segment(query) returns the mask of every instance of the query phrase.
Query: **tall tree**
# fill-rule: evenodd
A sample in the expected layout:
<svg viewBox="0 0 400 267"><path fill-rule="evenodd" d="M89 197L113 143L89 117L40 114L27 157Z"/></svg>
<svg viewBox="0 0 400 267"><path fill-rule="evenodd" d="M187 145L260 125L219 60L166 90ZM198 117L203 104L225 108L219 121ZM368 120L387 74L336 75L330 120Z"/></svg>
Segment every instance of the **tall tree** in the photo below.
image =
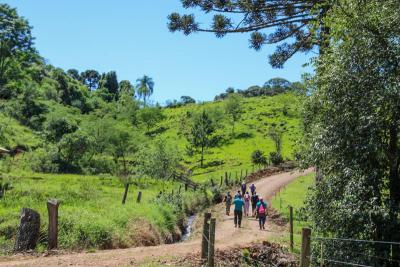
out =
<svg viewBox="0 0 400 267"><path fill-rule="evenodd" d="M34 39L31 34L31 27L27 20L19 16L15 8L11 8L8 4L0 4L0 86L4 85L7 80L5 76L7 69L13 66L18 60L25 63L31 61L35 58L33 56L36 52L33 46L33 41Z"/></svg>
<svg viewBox="0 0 400 267"><path fill-rule="evenodd" d="M137 83L136 87L137 89L137 93L140 98L143 98L144 104L145 107L146 105L146 100L149 96L153 94L154 87L154 83L153 79L146 75L145 75L141 78L137 79Z"/></svg>
<svg viewBox="0 0 400 267"><path fill-rule="evenodd" d="M103 87L106 88L109 93L115 98L113 99L118 99L118 93L119 85L116 72L115 71L111 71L109 72L103 75L103 76L100 83L102 88Z"/></svg>
<svg viewBox="0 0 400 267"><path fill-rule="evenodd" d="M82 81L90 90L96 90L99 86L99 82L101 77L99 73L95 70L87 70L83 72L80 74Z"/></svg>
<svg viewBox="0 0 400 267"><path fill-rule="evenodd" d="M129 95L133 98L135 98L135 89L134 87L129 80L123 80L119 82L119 94L125 94Z"/></svg>
<svg viewBox="0 0 400 267"><path fill-rule="evenodd" d="M235 131L235 125L236 123L240 118L243 112L242 102L242 98L241 96L237 94L232 93L230 94L229 94L225 104L225 110L230 119L232 126L232 135L234 135Z"/></svg>
<svg viewBox="0 0 400 267"><path fill-rule="evenodd" d="M319 60L314 84L316 89L311 96L306 109L305 130L308 147L306 154L310 164L319 166L325 177L316 184L307 202L309 218L314 222L314 230L321 235L358 239L381 240L398 242L400 225L400 151L399 147L400 139L400 53L400 6L398 0L377 1L341 0L330 19L332 42L331 47ZM374 266L399 266L400 246L389 246L374 242L362 244L351 242L331 242L323 250L327 258L350 258L354 264ZM393 260L390 264L385 258Z"/></svg>
<svg viewBox="0 0 400 267"><path fill-rule="evenodd" d="M77 69L68 69L67 72L68 75L77 80L80 81L81 79L79 72Z"/></svg>
<svg viewBox="0 0 400 267"><path fill-rule="evenodd" d="M187 135L187 139L190 145L190 148L194 148L198 152L199 152L201 156L200 163L200 167L203 167L204 159L204 153L207 148L211 146L212 142L212 134L216 131L215 126L212 120L204 109L202 112L193 116L193 119L189 134Z"/></svg>
<svg viewBox="0 0 400 267"><path fill-rule="evenodd" d="M181 31L186 35L196 32L212 32L219 38L224 36L229 33L251 33L250 42L253 49L260 50L264 44L279 44L274 54L269 57L270 64L274 67L282 67L285 62L297 52L306 52L312 50L314 46L327 46L329 30L324 23L324 19L331 7L331 1L327 0L259 0L255 1L241 0L181 0L183 7L187 9L192 8L200 8L203 12L213 14L212 24L209 28L202 28L198 22L196 22L194 14L186 15L181 15L178 13L170 13L168 26L171 32Z"/></svg>

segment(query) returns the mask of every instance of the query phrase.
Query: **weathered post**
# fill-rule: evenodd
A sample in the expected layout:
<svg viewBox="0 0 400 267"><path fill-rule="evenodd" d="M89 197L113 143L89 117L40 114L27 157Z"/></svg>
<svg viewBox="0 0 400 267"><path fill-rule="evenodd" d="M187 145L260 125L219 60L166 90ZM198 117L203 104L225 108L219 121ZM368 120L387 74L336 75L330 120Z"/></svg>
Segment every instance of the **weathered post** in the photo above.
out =
<svg viewBox="0 0 400 267"><path fill-rule="evenodd" d="M215 238L216 219L217 218L212 218L210 222L209 234L208 259L208 267L213 267L215 266L214 259Z"/></svg>
<svg viewBox="0 0 400 267"><path fill-rule="evenodd" d="M125 204L128 192L129 187L129 183L126 183L125 185L124 196L123 194L122 204Z"/></svg>
<svg viewBox="0 0 400 267"><path fill-rule="evenodd" d="M294 244L293 235L293 207L291 206L289 206L289 213L290 217L289 215L290 229L290 249L292 253L293 251Z"/></svg>
<svg viewBox="0 0 400 267"><path fill-rule="evenodd" d="M58 248L58 213L59 201L55 199L52 200L48 200L47 202L48 216L49 221L48 226L48 248L49 250Z"/></svg>
<svg viewBox="0 0 400 267"><path fill-rule="evenodd" d="M220 187L222 187L223 181L223 176L221 176L220 181Z"/></svg>
<svg viewBox="0 0 400 267"><path fill-rule="evenodd" d="M185 191L189 190L188 189L188 185L189 184L185 183Z"/></svg>
<svg viewBox="0 0 400 267"><path fill-rule="evenodd" d="M25 251L35 249L37 241L39 236L40 224L40 216L38 212L34 210L27 208L22 208L20 216L20 224L17 231L15 247L15 251Z"/></svg>
<svg viewBox="0 0 400 267"><path fill-rule="evenodd" d="M243 176L243 170L241 170L240 175L240 180L242 180Z"/></svg>
<svg viewBox="0 0 400 267"><path fill-rule="evenodd" d="M215 186L213 178L211 178L211 186L214 187Z"/></svg>
<svg viewBox="0 0 400 267"><path fill-rule="evenodd" d="M310 256L311 252L310 243L311 229L309 228L303 228L302 231L302 241L301 252L300 263L300 267L309 267L310 265Z"/></svg>
<svg viewBox="0 0 400 267"><path fill-rule="evenodd" d="M178 194L182 193L181 192L182 185L180 185L178 190Z"/></svg>
<svg viewBox="0 0 400 267"><path fill-rule="evenodd" d="M228 175L226 171L225 173L225 182L226 186L229 186Z"/></svg>
<svg viewBox="0 0 400 267"><path fill-rule="evenodd" d="M137 199L137 203L140 203L141 201L142 196L142 192L140 190L138 193Z"/></svg>
<svg viewBox="0 0 400 267"><path fill-rule="evenodd" d="M205 213L204 216L203 230L202 241L201 258L203 259L207 259L208 251L208 245L209 233L210 225L209 227L209 222L211 218L211 213Z"/></svg>

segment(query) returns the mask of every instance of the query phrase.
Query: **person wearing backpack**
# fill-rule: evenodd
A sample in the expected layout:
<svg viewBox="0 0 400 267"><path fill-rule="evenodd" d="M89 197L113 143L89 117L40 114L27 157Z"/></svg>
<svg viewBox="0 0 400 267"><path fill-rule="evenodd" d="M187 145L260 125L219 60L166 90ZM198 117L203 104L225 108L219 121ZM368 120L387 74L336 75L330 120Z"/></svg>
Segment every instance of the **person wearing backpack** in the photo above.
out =
<svg viewBox="0 0 400 267"><path fill-rule="evenodd" d="M234 206L234 222L236 228L237 226L240 228L241 228L241 224L243 213L243 208L245 204L245 203L240 196L235 198L233 202Z"/></svg>
<svg viewBox="0 0 400 267"><path fill-rule="evenodd" d="M230 213L230 209L232 202L232 197L230 193L231 192L227 192L226 196L225 196L224 200L226 207L226 215L228 215L229 217Z"/></svg>
<svg viewBox="0 0 400 267"><path fill-rule="evenodd" d="M259 222L260 231L262 229L265 229L266 213L267 206L266 201L265 203L262 197L259 200L258 204L257 202L257 211Z"/></svg>
<svg viewBox="0 0 400 267"><path fill-rule="evenodd" d="M256 215L257 208L257 204L259 200L259 198L256 192L254 192L251 197L252 211L252 216L255 217Z"/></svg>
<svg viewBox="0 0 400 267"><path fill-rule="evenodd" d="M256 187L253 182L250 187L251 192L252 196L254 194L256 190Z"/></svg>
<svg viewBox="0 0 400 267"><path fill-rule="evenodd" d="M245 207L244 205L245 216L249 217L247 216L249 216L250 202L250 196L248 192L246 192L244 196Z"/></svg>
<svg viewBox="0 0 400 267"><path fill-rule="evenodd" d="M244 197L244 196L246 192L246 183L243 181L241 185L242 196Z"/></svg>

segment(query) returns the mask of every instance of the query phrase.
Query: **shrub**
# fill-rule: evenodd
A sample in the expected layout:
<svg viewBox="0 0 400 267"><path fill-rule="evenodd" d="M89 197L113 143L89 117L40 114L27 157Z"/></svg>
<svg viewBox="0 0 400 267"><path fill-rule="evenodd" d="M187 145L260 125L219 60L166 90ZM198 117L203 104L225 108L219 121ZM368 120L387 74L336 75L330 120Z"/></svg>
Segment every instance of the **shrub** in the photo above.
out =
<svg viewBox="0 0 400 267"><path fill-rule="evenodd" d="M256 150L252 153L251 157L252 163L258 165L265 165L267 162L267 160L264 154L261 150Z"/></svg>
<svg viewBox="0 0 400 267"><path fill-rule="evenodd" d="M283 158L281 154L277 152L271 152L270 155L270 159L273 165L276 166L283 162Z"/></svg>

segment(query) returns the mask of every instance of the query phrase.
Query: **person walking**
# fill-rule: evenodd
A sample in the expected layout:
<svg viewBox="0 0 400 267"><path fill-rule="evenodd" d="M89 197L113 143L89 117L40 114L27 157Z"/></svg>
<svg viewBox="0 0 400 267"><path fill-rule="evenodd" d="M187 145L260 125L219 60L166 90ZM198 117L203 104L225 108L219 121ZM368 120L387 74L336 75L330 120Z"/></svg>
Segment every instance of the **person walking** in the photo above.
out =
<svg viewBox="0 0 400 267"><path fill-rule="evenodd" d="M233 202L234 206L234 221L235 227L237 227L241 228L241 224L243 213L243 208L245 204L241 197L235 197L235 198Z"/></svg>
<svg viewBox="0 0 400 267"><path fill-rule="evenodd" d="M257 204L257 211L259 222L260 231L262 229L265 229L266 215L267 204L264 201L262 197L260 197L259 202Z"/></svg>
<svg viewBox="0 0 400 267"><path fill-rule="evenodd" d="M256 187L253 182L250 187L251 192L252 196L254 194L256 190Z"/></svg>
<svg viewBox="0 0 400 267"><path fill-rule="evenodd" d="M244 196L246 192L246 183L243 181L241 185L242 196Z"/></svg>
<svg viewBox="0 0 400 267"><path fill-rule="evenodd" d="M244 196L244 200L245 204L244 208L245 216L249 216L250 204L250 196L248 192L246 192Z"/></svg>
<svg viewBox="0 0 400 267"><path fill-rule="evenodd" d="M230 193L231 192L227 192L226 196L225 196L224 200L226 207L226 215L228 215L229 217L230 213L230 209L232 202L232 197Z"/></svg>
<svg viewBox="0 0 400 267"><path fill-rule="evenodd" d="M257 204L259 200L259 198L256 192L254 192L251 197L252 211L252 216L255 217L256 215L257 208Z"/></svg>

